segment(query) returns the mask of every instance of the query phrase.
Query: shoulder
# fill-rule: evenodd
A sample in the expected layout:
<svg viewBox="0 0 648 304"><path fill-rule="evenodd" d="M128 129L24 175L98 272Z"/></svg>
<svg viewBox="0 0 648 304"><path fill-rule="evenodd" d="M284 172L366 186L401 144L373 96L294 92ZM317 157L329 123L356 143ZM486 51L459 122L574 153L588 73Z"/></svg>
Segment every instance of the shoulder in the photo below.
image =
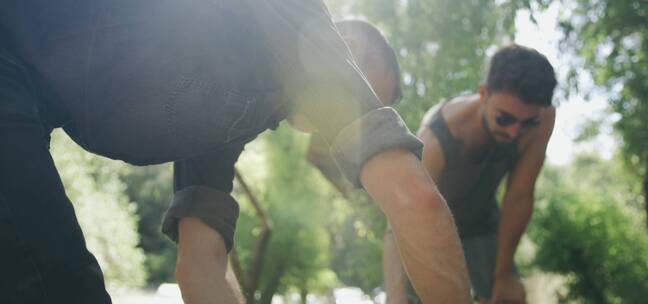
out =
<svg viewBox="0 0 648 304"><path fill-rule="evenodd" d="M430 128L430 126L434 120L435 116L440 110L446 102L447 101L443 100L442 101L436 104L432 107L424 114L423 118L419 127L418 133L419 133L426 130Z"/></svg>
<svg viewBox="0 0 648 304"><path fill-rule="evenodd" d="M446 156L444 152L444 149L437 135L431 128L422 128L416 135L423 141L424 145L422 159L422 163L424 167L435 182L438 182L441 175L442 168L444 167L446 160Z"/></svg>
<svg viewBox="0 0 648 304"><path fill-rule="evenodd" d="M471 111L477 105L478 107L479 95L475 94L470 95L464 95L456 97L452 99L447 102L446 106L443 107L442 111L444 118L448 121L464 120L469 118Z"/></svg>
<svg viewBox="0 0 648 304"><path fill-rule="evenodd" d="M480 106L479 95L475 94L465 95L454 98L448 102L446 106L441 109L441 113L446 123L446 125L453 137L459 139L463 138L467 130L465 130L469 123Z"/></svg>
<svg viewBox="0 0 648 304"><path fill-rule="evenodd" d="M463 95L443 100L436 104L427 111L422 120L420 130L429 127L435 116L440 114L446 122L452 121L463 120L467 118L469 111L468 112L469 107L475 99L475 95Z"/></svg>

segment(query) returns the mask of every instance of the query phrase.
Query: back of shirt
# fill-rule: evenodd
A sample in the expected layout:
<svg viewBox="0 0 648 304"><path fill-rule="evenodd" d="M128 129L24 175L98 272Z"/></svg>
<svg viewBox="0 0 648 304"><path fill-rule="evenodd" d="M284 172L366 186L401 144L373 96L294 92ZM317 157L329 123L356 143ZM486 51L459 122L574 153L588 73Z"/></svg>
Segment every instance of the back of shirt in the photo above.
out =
<svg viewBox="0 0 648 304"><path fill-rule="evenodd" d="M52 87L56 100L66 107L72 121L65 127L82 146L96 153L138 164L158 163L195 155L197 151L215 150L227 142L248 140L267 127L282 102L279 84L273 76L272 55L265 50L263 37L235 6L236 1L213 1L135 0L123 1L105 0L81 1L7 0L0 9L0 19L13 42L17 54Z"/></svg>
<svg viewBox="0 0 648 304"><path fill-rule="evenodd" d="M380 108L380 103L354 62L346 45L338 33L322 0L97 0L91 1L5 0L0 8L0 21L14 44L17 55L33 68L51 89L58 101L66 107L71 119L64 127L82 146L95 153L137 164L150 164L195 157L245 143L267 128L274 126L290 112L303 113L332 147L331 153L352 183L358 187L361 168L366 160L385 149L402 148L420 155L421 143L409 131L393 108Z"/></svg>

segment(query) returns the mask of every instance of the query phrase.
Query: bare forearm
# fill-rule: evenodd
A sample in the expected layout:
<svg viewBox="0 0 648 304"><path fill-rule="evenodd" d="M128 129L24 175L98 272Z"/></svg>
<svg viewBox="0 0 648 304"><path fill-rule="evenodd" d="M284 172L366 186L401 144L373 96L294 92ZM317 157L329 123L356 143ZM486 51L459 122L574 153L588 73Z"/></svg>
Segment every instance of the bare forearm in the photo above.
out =
<svg viewBox="0 0 648 304"><path fill-rule="evenodd" d="M502 216L498 230L498 243L495 276L504 275L508 275L512 273L514 255L522 235L525 231L533 211L533 197L529 197L516 200L505 200L503 204Z"/></svg>
<svg viewBox="0 0 648 304"><path fill-rule="evenodd" d="M446 204L421 166L419 161L411 154L401 150L391 150L371 159L364 167L362 180L365 187L385 213L391 225L406 269L414 286L424 303L469 303L469 283L463 254L452 217ZM383 178L389 175L389 179Z"/></svg>
<svg viewBox="0 0 648 304"><path fill-rule="evenodd" d="M428 211L414 208L406 211L396 212L385 211L393 214L389 216L405 267L417 292L424 303L430 303L434 301L441 303L462 303L468 301L468 292L469 288L464 257L455 229L454 223L447 210L434 210L432 206Z"/></svg>
<svg viewBox="0 0 648 304"><path fill-rule="evenodd" d="M227 275L227 256L223 239L218 233L207 226L198 219L192 218L184 218L180 221L179 228L178 257L176 267L176 277L181 290L184 302L188 304L215 304L219 303L230 304L238 304L243 303L236 279L231 272Z"/></svg>
<svg viewBox="0 0 648 304"><path fill-rule="evenodd" d="M407 304L406 285L407 277L403 268L397 246L392 231L388 230L385 235L384 240L383 265L386 297L386 304Z"/></svg>

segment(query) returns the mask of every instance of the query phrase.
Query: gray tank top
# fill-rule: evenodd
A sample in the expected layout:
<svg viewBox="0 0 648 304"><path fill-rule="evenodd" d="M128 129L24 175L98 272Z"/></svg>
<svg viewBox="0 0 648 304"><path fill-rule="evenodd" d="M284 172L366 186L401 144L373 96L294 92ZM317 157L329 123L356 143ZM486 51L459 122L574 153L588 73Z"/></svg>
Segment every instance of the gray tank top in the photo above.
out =
<svg viewBox="0 0 648 304"><path fill-rule="evenodd" d="M471 237L496 233L499 219L499 209L496 199L496 191L502 179L512 168L519 157L517 140L507 144L493 145L492 149L484 153L480 160L476 160L465 153L463 146L463 142L457 139L451 134L446 121L442 114L442 109L447 103L446 101L440 108L424 122L425 126L429 127L435 134L443 150L445 162L440 178L437 182L439 190L446 200L455 219L461 238Z"/></svg>

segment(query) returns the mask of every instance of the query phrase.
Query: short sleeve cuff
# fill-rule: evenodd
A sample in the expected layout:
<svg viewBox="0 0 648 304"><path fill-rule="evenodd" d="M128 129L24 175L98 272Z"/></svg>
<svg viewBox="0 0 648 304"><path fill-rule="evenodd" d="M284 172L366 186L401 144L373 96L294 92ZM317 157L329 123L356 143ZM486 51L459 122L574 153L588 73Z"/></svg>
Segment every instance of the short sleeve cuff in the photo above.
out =
<svg viewBox="0 0 648 304"><path fill-rule="evenodd" d="M360 176L364 163L374 156L385 150L397 148L405 149L410 151L420 159L423 145L421 141L414 135L408 129L403 121L393 108L388 107L384 107L373 110L369 112L341 130L332 143L331 150L332 155L349 181L356 187L361 187Z"/></svg>
<svg viewBox="0 0 648 304"><path fill-rule="evenodd" d="M236 224L239 214L239 208L238 204L231 195L208 187L200 186L190 186L175 193L174 198L164 217L162 225L162 232L175 242L178 243L178 225L181 218L188 217L193 217L198 218L210 227L219 233L224 238L228 253L232 249Z"/></svg>

